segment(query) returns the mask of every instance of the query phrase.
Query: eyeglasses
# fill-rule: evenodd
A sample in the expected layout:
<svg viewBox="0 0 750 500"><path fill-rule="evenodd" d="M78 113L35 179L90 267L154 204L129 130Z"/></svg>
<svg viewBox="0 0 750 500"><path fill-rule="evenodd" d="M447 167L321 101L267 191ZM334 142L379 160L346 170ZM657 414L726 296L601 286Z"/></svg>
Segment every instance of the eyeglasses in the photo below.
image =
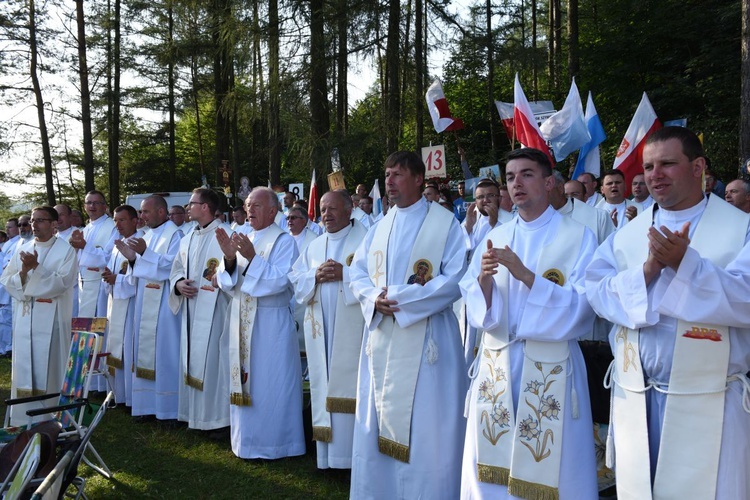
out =
<svg viewBox="0 0 750 500"><path fill-rule="evenodd" d="M289 221L297 219L304 219L303 217L299 216L288 216L286 217L287 221Z"/></svg>
<svg viewBox="0 0 750 500"><path fill-rule="evenodd" d="M30 223L28 222L19 222L18 225L20 227L26 227L30 226Z"/></svg>
<svg viewBox="0 0 750 500"><path fill-rule="evenodd" d="M35 218L37 219L32 218L30 221L31 224L45 222L50 222L54 220L50 218Z"/></svg>
<svg viewBox="0 0 750 500"><path fill-rule="evenodd" d="M489 194L485 195L480 195L475 197L475 200L482 201L486 199L488 200L497 198L499 196L496 194Z"/></svg>
<svg viewBox="0 0 750 500"><path fill-rule="evenodd" d="M190 201L189 200L188 205L192 205L190 206L197 204L199 205L206 204L206 202Z"/></svg>
<svg viewBox="0 0 750 500"><path fill-rule="evenodd" d="M105 203L100 201L85 201L84 205L95 205L93 206L100 205L105 205Z"/></svg>
<svg viewBox="0 0 750 500"><path fill-rule="evenodd" d="M182 213L170 213L169 212L168 217L180 216L184 216L186 214Z"/></svg>

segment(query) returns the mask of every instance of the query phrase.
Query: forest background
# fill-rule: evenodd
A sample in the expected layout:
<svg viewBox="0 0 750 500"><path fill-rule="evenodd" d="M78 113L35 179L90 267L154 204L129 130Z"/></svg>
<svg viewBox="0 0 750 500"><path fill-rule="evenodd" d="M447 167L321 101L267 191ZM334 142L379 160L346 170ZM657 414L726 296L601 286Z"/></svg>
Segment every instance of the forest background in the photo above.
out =
<svg viewBox="0 0 750 500"><path fill-rule="evenodd" d="M6 168L0 175L0 215L6 216L15 202L81 205L85 191L95 188L104 191L112 208L132 193L191 190L204 182L220 187L224 165L233 191L245 175L252 185L304 183L307 190L313 167L323 193L335 149L348 187L381 179L384 159L396 149L415 150L430 144L446 144L449 180L462 178L455 137L435 133L423 98L439 63L444 90L454 115L467 125L457 134L475 175L480 167L499 163L512 146L503 129L493 101L513 102L513 76L518 72L529 100L552 100L559 110L574 76L584 101L591 90L608 138L602 146L602 171L608 169L644 90L662 121L686 117L690 129L704 134L705 149L721 179L732 180L750 156L750 61L748 57L748 0L462 0L460 10L448 0L74 0L6 0L0 4L0 118L0 159ZM373 77L363 97L355 102L348 96L355 62L370 61ZM557 166L565 173L575 161L575 154Z"/></svg>

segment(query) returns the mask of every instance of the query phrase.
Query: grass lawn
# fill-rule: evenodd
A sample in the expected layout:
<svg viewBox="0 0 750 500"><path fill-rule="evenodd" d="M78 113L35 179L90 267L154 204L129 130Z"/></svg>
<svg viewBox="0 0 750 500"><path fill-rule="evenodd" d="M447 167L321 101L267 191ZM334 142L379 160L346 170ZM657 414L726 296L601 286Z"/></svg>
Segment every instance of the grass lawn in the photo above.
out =
<svg viewBox="0 0 750 500"><path fill-rule="evenodd" d="M273 461L245 461L235 457L230 448L229 438L219 441L210 440L205 432L189 430L185 427L167 428L156 422L136 424L123 406L108 410L92 439L92 443L114 474L113 480L107 480L84 465L78 471L87 481L85 490L90 499L175 498L319 498L348 499L349 485L347 474L342 471L319 471L315 464L314 445L307 447L312 450L304 456ZM10 395L10 359L0 359L0 400L4 401Z"/></svg>

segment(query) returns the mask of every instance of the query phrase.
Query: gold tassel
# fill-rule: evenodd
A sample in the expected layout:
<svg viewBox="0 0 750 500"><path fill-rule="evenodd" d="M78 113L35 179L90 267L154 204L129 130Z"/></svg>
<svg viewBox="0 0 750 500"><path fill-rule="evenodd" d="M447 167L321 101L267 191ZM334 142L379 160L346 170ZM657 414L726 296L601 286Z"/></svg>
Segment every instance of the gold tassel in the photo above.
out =
<svg viewBox="0 0 750 500"><path fill-rule="evenodd" d="M155 380L155 370L152 370L144 368L136 367L136 377L148 380Z"/></svg>
<svg viewBox="0 0 750 500"><path fill-rule="evenodd" d="M185 384L191 387L200 391L203 391L203 381L191 376L187 374L186 373L184 380L185 380Z"/></svg>
<svg viewBox="0 0 750 500"><path fill-rule="evenodd" d="M248 407L252 406L252 399L250 395L246 395L241 393L230 393L230 404L237 406L243 406Z"/></svg>
<svg viewBox="0 0 750 500"><path fill-rule="evenodd" d="M327 397L326 402L326 411L333 413L339 413L354 414L356 409L356 399L350 398L343 398Z"/></svg>
<svg viewBox="0 0 750 500"><path fill-rule="evenodd" d="M325 427L313 426L313 440L321 442L330 443L332 440L332 429L329 427Z"/></svg>
<svg viewBox="0 0 750 500"><path fill-rule="evenodd" d="M380 452L404 463L409 463L410 453L409 447L386 438L379 436L378 441L378 447Z"/></svg>
<svg viewBox="0 0 750 500"><path fill-rule="evenodd" d="M123 369L123 362L121 359L117 358L110 354L107 358L107 362L108 366L113 367L119 369Z"/></svg>
<svg viewBox="0 0 750 500"><path fill-rule="evenodd" d="M508 493L528 500L559 500L559 492L557 488L545 485L530 482L511 477L509 480L508 489Z"/></svg>
<svg viewBox="0 0 750 500"><path fill-rule="evenodd" d="M508 485L509 477L509 469L501 467L484 464L477 464L478 476L478 480L481 482L502 485Z"/></svg>

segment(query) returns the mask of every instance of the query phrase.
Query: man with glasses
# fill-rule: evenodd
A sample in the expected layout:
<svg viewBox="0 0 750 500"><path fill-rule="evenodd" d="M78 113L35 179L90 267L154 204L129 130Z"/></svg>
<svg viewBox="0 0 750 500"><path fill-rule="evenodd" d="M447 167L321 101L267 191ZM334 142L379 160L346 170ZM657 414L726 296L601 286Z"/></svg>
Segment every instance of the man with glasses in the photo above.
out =
<svg viewBox="0 0 750 500"><path fill-rule="evenodd" d="M11 297L2 284L0 284L0 355L10 357L12 350L12 308ZM10 261L21 238L19 233L18 218L10 218L6 223L6 232L9 238L3 246L2 252L0 252L0 264L4 270Z"/></svg>
<svg viewBox="0 0 750 500"><path fill-rule="evenodd" d="M70 342L73 292L73 287L78 269L75 250L67 243L54 235L58 216L54 208L44 206L33 208L31 222L34 239L20 245L0 278L0 282L14 299L13 329L14 333L14 359L11 386L11 397L16 398L48 393L58 390L62 385ZM29 405L17 405L11 409L11 425L19 425L26 422L25 412Z"/></svg>
<svg viewBox="0 0 750 500"><path fill-rule="evenodd" d="M319 235L307 228L308 217L301 207L292 207L288 212L286 219L288 224L289 232L294 239L300 254L302 254L310 243Z"/></svg>
<svg viewBox="0 0 750 500"><path fill-rule="evenodd" d="M188 205L190 218L196 222L196 227L180 241L179 249L173 263L169 279L170 292L169 305L173 313L181 316L181 328L178 401L178 419L188 423L188 427L206 431L217 431L216 437L222 436L218 430L229 426L229 392L228 385L229 371L226 354L228 346L227 338L224 334L230 297L216 285L215 271L224 255L215 237L218 229L231 233L230 227L215 218L215 212L220 204L219 195L211 189L198 188L193 191Z"/></svg>

